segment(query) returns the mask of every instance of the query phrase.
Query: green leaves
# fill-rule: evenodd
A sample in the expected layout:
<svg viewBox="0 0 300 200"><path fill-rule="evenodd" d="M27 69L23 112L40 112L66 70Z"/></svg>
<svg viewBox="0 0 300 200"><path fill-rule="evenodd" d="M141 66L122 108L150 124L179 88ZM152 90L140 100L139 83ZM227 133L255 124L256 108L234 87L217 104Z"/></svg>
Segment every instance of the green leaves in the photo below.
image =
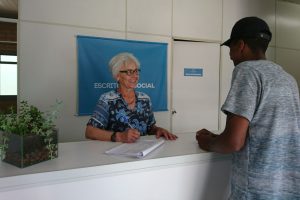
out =
<svg viewBox="0 0 300 200"><path fill-rule="evenodd" d="M58 149L57 141L52 141L55 134L57 138L58 129L56 131L54 122L57 118L60 110L62 106L62 101L56 100L55 104L51 106L51 110L49 111L43 112L33 105L29 105L27 101L20 102L19 111L17 114L11 107L9 114L0 114L0 159L4 159L6 155L6 151L8 147L9 136L13 133L17 135L23 136L30 135L38 135L42 137L44 141L46 148L49 153L48 155L50 160L57 157L57 147Z"/></svg>
<svg viewBox="0 0 300 200"><path fill-rule="evenodd" d="M15 113L13 109L10 110L9 114L0 114L0 130L10 133L14 133L18 135L34 134L39 135L45 136L50 134L48 133L52 131L55 126L54 123L55 119L57 119L59 111L62 105L62 102L57 100L55 104L51 106L51 111L42 112L36 107L32 105L29 105L27 101L20 102L19 112Z"/></svg>

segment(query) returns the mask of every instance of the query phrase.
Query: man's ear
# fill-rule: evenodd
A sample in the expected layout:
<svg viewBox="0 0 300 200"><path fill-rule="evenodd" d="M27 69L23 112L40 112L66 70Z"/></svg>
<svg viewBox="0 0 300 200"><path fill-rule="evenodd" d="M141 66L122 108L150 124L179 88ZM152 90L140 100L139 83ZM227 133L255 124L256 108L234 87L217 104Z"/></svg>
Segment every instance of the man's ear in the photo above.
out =
<svg viewBox="0 0 300 200"><path fill-rule="evenodd" d="M246 47L246 42L245 44L244 40L239 40L238 43L238 47L241 52L243 52Z"/></svg>

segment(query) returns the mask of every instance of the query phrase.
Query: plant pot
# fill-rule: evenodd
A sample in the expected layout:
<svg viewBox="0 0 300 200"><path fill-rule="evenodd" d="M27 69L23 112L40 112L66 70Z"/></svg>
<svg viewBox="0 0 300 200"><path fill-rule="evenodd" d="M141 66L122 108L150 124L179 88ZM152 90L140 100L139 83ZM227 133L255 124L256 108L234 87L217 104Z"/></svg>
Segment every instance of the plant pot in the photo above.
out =
<svg viewBox="0 0 300 200"><path fill-rule="evenodd" d="M58 154L58 131L55 129L48 137L36 135L26 135L22 136L12 133L8 133L2 132L1 138L0 149L0 154L2 154L2 159L3 161L16 166L22 168L48 160L52 159L57 158Z"/></svg>

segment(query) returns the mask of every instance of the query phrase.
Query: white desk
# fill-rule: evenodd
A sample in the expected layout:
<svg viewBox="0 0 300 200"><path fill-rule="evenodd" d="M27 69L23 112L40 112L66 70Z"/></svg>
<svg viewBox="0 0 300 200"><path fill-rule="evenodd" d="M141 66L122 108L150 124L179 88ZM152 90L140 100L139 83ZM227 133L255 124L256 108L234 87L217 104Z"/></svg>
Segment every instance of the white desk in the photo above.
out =
<svg viewBox="0 0 300 200"><path fill-rule="evenodd" d="M121 144L117 143L94 141L85 141L59 144L59 154L58 158L21 169L6 163L0 161L0 199L5 200L20 199L24 200L41 199L89 199L151 199L182 199L188 200L191 199L225 199L228 192L228 185L230 166L230 156L204 152L200 150L195 139L195 134L181 134L176 141L168 141L149 155L142 159L105 155L104 151ZM144 139L155 137L153 136L145 136Z"/></svg>

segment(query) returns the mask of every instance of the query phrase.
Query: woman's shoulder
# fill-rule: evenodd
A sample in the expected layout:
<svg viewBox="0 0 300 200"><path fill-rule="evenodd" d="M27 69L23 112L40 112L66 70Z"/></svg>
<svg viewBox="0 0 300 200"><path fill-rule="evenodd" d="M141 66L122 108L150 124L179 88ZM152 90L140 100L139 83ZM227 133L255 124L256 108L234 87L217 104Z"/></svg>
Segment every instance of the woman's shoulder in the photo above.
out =
<svg viewBox="0 0 300 200"><path fill-rule="evenodd" d="M150 97L145 93L138 91L136 91L136 94L138 99L149 100L150 102Z"/></svg>
<svg viewBox="0 0 300 200"><path fill-rule="evenodd" d="M104 93L100 96L100 100L107 102L110 101L120 98L118 93L114 90L111 90L111 91Z"/></svg>

